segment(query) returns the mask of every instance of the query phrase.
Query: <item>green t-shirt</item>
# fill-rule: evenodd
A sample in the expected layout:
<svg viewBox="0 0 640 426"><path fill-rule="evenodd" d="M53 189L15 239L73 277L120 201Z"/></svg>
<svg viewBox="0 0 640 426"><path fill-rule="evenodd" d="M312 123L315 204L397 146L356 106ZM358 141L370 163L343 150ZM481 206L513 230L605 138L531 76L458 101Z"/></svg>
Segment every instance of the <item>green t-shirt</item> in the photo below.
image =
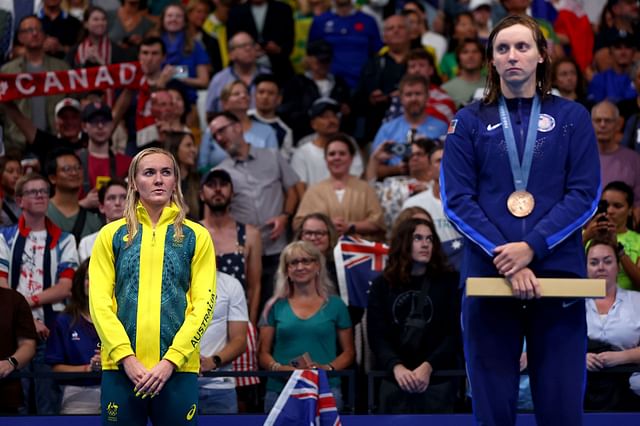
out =
<svg viewBox="0 0 640 426"><path fill-rule="evenodd" d="M78 214L68 217L64 216L51 202L49 202L47 214L47 217L60 228L64 231L71 233L74 227ZM103 223L99 216L93 212L87 211L85 222L81 232L80 239L88 235L96 232L100 230L103 224ZM79 244L79 240L77 240L75 245Z"/></svg>
<svg viewBox="0 0 640 426"><path fill-rule="evenodd" d="M307 352L314 361L321 364L327 364L334 360L338 354L337 339L337 330L351 327L351 322L346 305L338 296L332 295L324 305L311 317L305 320L298 318L292 310L287 299L279 299L270 310L267 317L267 325L275 328L273 347L273 358L278 362L284 365L289 365L292 360ZM266 388L271 391L280 392L286 382L282 379L269 379ZM339 386L339 378L332 378L329 383L332 387Z"/></svg>
<svg viewBox="0 0 640 426"><path fill-rule="evenodd" d="M630 230L629 230L624 233L617 235L618 241L624 245L625 252L635 264L637 260L640 255L640 234ZM617 278L617 282L619 287L630 290L634 290L631 280L621 266Z"/></svg>

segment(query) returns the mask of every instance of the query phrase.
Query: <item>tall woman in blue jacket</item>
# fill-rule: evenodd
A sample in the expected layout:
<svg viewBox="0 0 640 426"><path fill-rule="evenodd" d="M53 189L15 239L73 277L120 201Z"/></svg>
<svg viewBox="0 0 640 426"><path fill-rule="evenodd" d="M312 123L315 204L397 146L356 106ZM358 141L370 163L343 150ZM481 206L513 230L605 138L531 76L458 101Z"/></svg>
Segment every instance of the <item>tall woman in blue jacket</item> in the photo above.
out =
<svg viewBox="0 0 640 426"><path fill-rule="evenodd" d="M459 111L449 127L441 171L441 195L446 214L466 239L461 274L463 280L469 277L506 277L512 286L515 298L464 298L462 312L463 336L469 376L473 392L474 414L479 425L515 425L520 353L526 335L533 398L538 425L581 425L586 345L585 305L582 299L540 299L539 277L586 277L580 230L595 211L600 191L599 161L596 141L588 113L580 104L550 95L550 63L545 39L535 21L528 16L508 16L494 28L488 41L489 76L484 99Z"/></svg>

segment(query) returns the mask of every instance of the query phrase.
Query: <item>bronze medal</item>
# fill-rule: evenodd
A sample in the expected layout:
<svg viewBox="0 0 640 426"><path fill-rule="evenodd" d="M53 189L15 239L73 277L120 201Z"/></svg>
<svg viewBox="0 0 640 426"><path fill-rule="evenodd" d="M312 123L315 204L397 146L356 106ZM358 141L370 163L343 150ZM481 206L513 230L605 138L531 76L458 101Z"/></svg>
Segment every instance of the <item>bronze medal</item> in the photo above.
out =
<svg viewBox="0 0 640 426"><path fill-rule="evenodd" d="M513 216L521 218L529 215L533 211L535 204L534 198L532 194L524 190L514 191L514 192L509 195L507 202L507 206L509 211Z"/></svg>

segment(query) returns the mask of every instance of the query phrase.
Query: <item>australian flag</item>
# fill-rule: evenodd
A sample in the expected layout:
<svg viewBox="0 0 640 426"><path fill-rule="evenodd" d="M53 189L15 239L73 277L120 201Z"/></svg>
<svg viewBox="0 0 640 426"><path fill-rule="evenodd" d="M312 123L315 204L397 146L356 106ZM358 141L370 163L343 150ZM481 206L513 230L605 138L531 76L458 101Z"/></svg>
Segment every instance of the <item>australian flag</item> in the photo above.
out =
<svg viewBox="0 0 640 426"><path fill-rule="evenodd" d="M334 256L340 294L346 305L362 308L367 307L369 289L372 282L382 271L386 263L389 248L386 244L364 240L354 236L342 236L334 249Z"/></svg>
<svg viewBox="0 0 640 426"><path fill-rule="evenodd" d="M325 370L299 370L294 371L265 421L264 426L342 426L333 395L330 389Z"/></svg>

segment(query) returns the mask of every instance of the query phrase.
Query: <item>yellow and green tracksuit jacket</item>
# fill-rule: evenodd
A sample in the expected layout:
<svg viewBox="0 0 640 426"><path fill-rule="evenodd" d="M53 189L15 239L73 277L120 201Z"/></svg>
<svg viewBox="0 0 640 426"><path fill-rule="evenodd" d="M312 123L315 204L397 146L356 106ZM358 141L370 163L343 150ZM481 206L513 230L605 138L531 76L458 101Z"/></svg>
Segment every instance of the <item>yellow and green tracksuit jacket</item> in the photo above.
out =
<svg viewBox="0 0 640 426"><path fill-rule="evenodd" d="M139 203L137 207L137 214L140 225L132 243L127 246L127 232L125 218L105 225L98 236L93 249L89 269L89 299L91 315L101 341L101 353L103 370L116 370L120 361L127 356L134 355L149 370L162 359L168 360L177 366L176 372L199 372L199 343L212 317L215 303L215 254L209 232L199 224L185 219L183 226L184 239L179 242L174 241L174 220L179 211L176 205L165 207L157 224L153 227L145 208Z"/></svg>

